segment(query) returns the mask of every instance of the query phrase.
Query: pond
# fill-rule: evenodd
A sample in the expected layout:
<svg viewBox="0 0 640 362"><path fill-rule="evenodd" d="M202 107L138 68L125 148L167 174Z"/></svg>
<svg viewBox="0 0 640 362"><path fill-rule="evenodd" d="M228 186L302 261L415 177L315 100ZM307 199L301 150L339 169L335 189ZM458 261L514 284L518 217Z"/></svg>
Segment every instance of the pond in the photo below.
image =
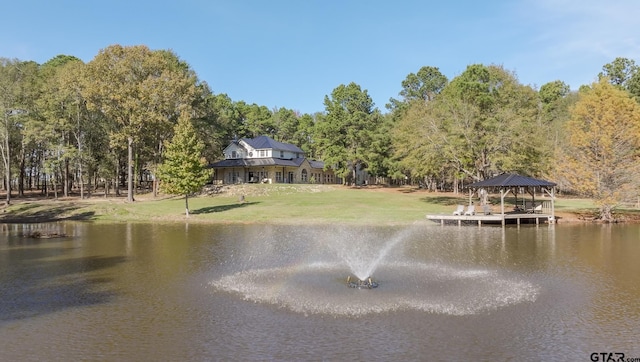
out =
<svg viewBox="0 0 640 362"><path fill-rule="evenodd" d="M631 358L640 357L640 225L554 225L499 227L440 226L428 223L389 227L340 226L224 225L140 223L111 224L68 222L44 224L0 224L0 360L110 360L364 360L590 360L591 353L620 352ZM362 279L372 276L378 288L349 288L345 278ZM31 238L34 232L49 238Z"/></svg>

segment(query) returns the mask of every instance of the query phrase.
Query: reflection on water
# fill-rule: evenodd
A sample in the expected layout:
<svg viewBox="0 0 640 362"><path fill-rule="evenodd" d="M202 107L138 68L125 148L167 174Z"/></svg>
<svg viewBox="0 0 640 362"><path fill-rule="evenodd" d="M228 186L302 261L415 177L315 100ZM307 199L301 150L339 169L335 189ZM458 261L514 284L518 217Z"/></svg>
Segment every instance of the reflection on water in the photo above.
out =
<svg viewBox="0 0 640 362"><path fill-rule="evenodd" d="M356 229L303 226L55 223L20 225L0 224L0 360L237 360L291 359L452 360L558 359L587 360L592 352L620 351L631 357L640 357L637 340L640 330L640 225L571 225L512 227L443 227L427 224L404 227ZM352 272L348 258L342 258L337 244L363 250L357 235L364 235L372 251L384 249L385 241L401 235L403 239L395 244L373 272L381 287L374 290L347 289L344 278ZM24 237L35 231L67 235L61 238L39 239Z"/></svg>

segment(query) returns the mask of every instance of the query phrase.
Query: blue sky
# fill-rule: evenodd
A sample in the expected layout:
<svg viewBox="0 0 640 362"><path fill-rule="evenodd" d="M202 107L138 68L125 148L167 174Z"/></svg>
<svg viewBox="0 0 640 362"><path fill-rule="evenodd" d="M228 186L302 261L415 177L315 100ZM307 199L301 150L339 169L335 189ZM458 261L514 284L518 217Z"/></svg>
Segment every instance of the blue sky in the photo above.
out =
<svg viewBox="0 0 640 362"><path fill-rule="evenodd" d="M214 93L227 93L232 100L263 105L269 108L284 107L306 113L324 111L323 99L339 85L355 82L368 92L379 109L384 111L390 97L398 98L402 82L409 73L415 73L423 66L435 66L451 80L471 64L498 64L516 73L521 83L539 86L554 80L562 80L574 89L594 81L604 65L621 56L640 62L640 0L487 0L483 1L367 0L191 0L172 1L120 0L104 1L82 0L22 0L4 1L0 35L0 57L30 60L43 63L59 54L73 55L89 63L101 49L113 44L130 45L144 44L153 49L170 49L191 66L201 80L207 82Z"/></svg>

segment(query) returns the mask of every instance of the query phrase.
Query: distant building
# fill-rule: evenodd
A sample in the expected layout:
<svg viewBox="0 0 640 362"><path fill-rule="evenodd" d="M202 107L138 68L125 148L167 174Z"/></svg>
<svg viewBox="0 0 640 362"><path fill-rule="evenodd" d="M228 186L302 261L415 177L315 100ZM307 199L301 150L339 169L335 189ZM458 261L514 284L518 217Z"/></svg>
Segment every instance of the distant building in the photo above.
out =
<svg viewBox="0 0 640 362"><path fill-rule="evenodd" d="M225 159L214 163L209 166L214 169L213 182L219 184L254 183L304 183L333 184L342 182L334 174L332 170L324 170L324 163L320 161L308 160L303 152L299 147L292 144L278 142L267 136L260 136L255 138L244 138L232 141L223 151Z"/></svg>

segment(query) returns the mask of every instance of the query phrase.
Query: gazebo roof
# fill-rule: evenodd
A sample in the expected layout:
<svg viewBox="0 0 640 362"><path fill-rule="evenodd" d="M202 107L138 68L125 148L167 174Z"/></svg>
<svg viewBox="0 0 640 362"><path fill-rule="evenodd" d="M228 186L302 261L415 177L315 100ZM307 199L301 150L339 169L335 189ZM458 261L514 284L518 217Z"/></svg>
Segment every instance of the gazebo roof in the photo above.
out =
<svg viewBox="0 0 640 362"><path fill-rule="evenodd" d="M481 181L473 183L469 185L470 188L509 187L552 187L556 186L556 183L544 180L537 179L516 174L504 173L495 177Z"/></svg>

